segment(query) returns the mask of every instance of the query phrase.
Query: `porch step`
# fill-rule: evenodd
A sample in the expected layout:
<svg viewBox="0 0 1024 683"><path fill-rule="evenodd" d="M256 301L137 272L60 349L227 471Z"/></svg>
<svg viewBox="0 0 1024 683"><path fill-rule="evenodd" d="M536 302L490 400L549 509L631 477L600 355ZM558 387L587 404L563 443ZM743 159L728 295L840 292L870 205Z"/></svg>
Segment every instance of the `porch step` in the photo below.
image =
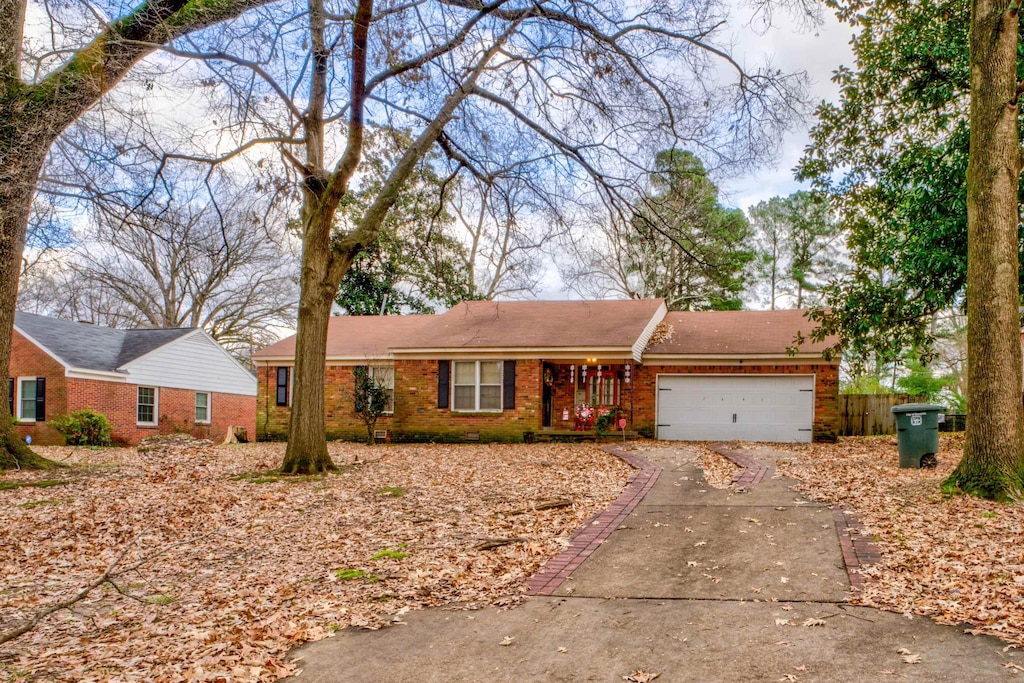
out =
<svg viewBox="0 0 1024 683"><path fill-rule="evenodd" d="M596 441L596 435L593 430L584 431L543 429L532 433L534 442L551 442ZM623 432L616 431L602 434L600 440L604 442L623 441ZM625 440L633 440L639 438L638 432L632 431L625 431Z"/></svg>

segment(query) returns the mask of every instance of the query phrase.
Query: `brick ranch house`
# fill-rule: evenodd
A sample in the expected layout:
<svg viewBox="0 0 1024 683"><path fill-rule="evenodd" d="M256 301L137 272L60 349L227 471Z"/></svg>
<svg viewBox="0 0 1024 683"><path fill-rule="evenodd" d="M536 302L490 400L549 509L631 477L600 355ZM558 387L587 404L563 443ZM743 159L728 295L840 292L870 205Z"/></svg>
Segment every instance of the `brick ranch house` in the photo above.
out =
<svg viewBox="0 0 1024 683"><path fill-rule="evenodd" d="M618 406L630 429L664 440L739 439L790 442L833 439L837 430L838 361L825 361L820 353L828 343L804 343L796 353L786 353L799 333L807 337L813 325L798 311L668 312L662 299L614 301L465 302L440 315L332 317L328 333L325 402L327 439L365 439L365 429L353 409L354 368L363 366L392 390L389 410L376 424L393 441L521 441L540 431L574 429L576 405ZM285 438L289 421L295 340L292 336L253 355L258 377L257 437L266 439Z"/></svg>
<svg viewBox="0 0 1024 683"><path fill-rule="evenodd" d="M112 437L116 443L133 444L150 434L184 432L217 440L223 438L229 425L245 427L251 437L255 433L256 378L201 329L190 328L122 330L19 312L15 315L8 394L17 431L22 437L31 436L34 444L63 445L63 436L45 422L54 416L88 408L105 415L113 425Z"/></svg>

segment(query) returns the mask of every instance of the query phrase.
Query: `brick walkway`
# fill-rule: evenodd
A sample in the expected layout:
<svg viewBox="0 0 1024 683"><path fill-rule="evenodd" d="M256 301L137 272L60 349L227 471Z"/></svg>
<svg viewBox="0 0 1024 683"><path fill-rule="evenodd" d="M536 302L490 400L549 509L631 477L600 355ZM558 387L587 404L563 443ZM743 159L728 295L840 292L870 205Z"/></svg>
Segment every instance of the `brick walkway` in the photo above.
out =
<svg viewBox="0 0 1024 683"><path fill-rule="evenodd" d="M861 567L877 563L881 558L880 551L874 542L867 536L861 533L859 521L853 513L847 510L843 510L838 506L832 506L833 516L838 533L843 556L852 589L856 591L862 590L864 583L864 576L860 571Z"/></svg>
<svg viewBox="0 0 1024 683"><path fill-rule="evenodd" d="M833 516L838 534L844 562L852 589L857 592L863 588L864 578L860 571L861 568L878 562L881 557L879 549L873 541L861 533L859 521L853 512L832 506ZM709 445L710 449L724 456L743 469L733 477L733 482L740 485L751 485L760 483L768 471L769 466L740 452L728 449L725 443Z"/></svg>
<svg viewBox="0 0 1024 683"><path fill-rule="evenodd" d="M622 459L636 470L630 477L627 487L615 502L586 522L571 538L569 548L552 559L526 582L528 593L535 595L551 595L610 535L622 523L657 482L662 468L619 446L605 446L604 450ZM861 568L879 561L881 556L876 544L861 532L859 521L852 512L832 506L833 516L838 534L844 562L852 590L857 591L863 589L864 577L860 572ZM733 478L734 483L741 486L756 485L762 481L770 469L769 465L718 443L708 447L742 468Z"/></svg>
<svg viewBox="0 0 1024 683"><path fill-rule="evenodd" d="M738 451L729 450L724 443L709 445L710 449L722 455L743 469L732 477L733 483L743 486L756 484L761 482L768 471L768 466Z"/></svg>
<svg viewBox="0 0 1024 683"><path fill-rule="evenodd" d="M636 470L631 476L623 493L607 508L590 519L571 537L569 548L552 559L526 582L528 593L535 595L551 595L600 545L622 523L657 482L662 468L619 446L604 446L604 450L622 459Z"/></svg>

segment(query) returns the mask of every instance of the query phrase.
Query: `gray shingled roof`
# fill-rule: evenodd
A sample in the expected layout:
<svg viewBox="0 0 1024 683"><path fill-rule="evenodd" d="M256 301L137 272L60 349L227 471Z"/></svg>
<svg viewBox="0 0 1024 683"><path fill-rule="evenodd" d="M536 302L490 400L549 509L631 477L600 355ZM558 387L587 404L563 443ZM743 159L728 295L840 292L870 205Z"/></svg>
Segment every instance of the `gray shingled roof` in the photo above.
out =
<svg viewBox="0 0 1024 683"><path fill-rule="evenodd" d="M15 324L17 328L59 359L68 367L101 371L113 371L153 350L192 332L195 328L142 329L122 330L21 312L16 312Z"/></svg>

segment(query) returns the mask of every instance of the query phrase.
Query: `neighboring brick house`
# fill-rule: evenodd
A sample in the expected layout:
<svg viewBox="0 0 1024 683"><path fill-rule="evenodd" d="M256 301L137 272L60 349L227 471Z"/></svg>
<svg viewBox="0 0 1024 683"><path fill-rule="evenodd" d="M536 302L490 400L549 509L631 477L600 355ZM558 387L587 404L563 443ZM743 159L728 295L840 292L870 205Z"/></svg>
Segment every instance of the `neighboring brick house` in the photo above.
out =
<svg viewBox="0 0 1024 683"><path fill-rule="evenodd" d="M440 315L332 317L328 333L325 403L327 438L365 439L365 429L353 409L354 368L364 365L392 389L391 409L376 425L394 441L521 441L539 432L574 429L577 405L617 406L630 428L661 439L800 441L834 438L837 429L838 360L825 361L820 352L832 342L804 342L799 349L790 349L798 335L807 338L813 326L799 311L668 312L662 299L614 301L465 302ZM290 412L294 340L294 336L253 354L259 381L257 432L258 438L285 438Z"/></svg>
<svg viewBox="0 0 1024 683"><path fill-rule="evenodd" d="M256 378L203 330L191 328L121 330L20 312L15 316L8 395L18 433L44 445L63 444L63 437L45 422L56 415L89 408L105 415L113 425L112 438L118 443L133 444L150 434L184 432L217 440L224 437L228 426L237 425L255 434Z"/></svg>

